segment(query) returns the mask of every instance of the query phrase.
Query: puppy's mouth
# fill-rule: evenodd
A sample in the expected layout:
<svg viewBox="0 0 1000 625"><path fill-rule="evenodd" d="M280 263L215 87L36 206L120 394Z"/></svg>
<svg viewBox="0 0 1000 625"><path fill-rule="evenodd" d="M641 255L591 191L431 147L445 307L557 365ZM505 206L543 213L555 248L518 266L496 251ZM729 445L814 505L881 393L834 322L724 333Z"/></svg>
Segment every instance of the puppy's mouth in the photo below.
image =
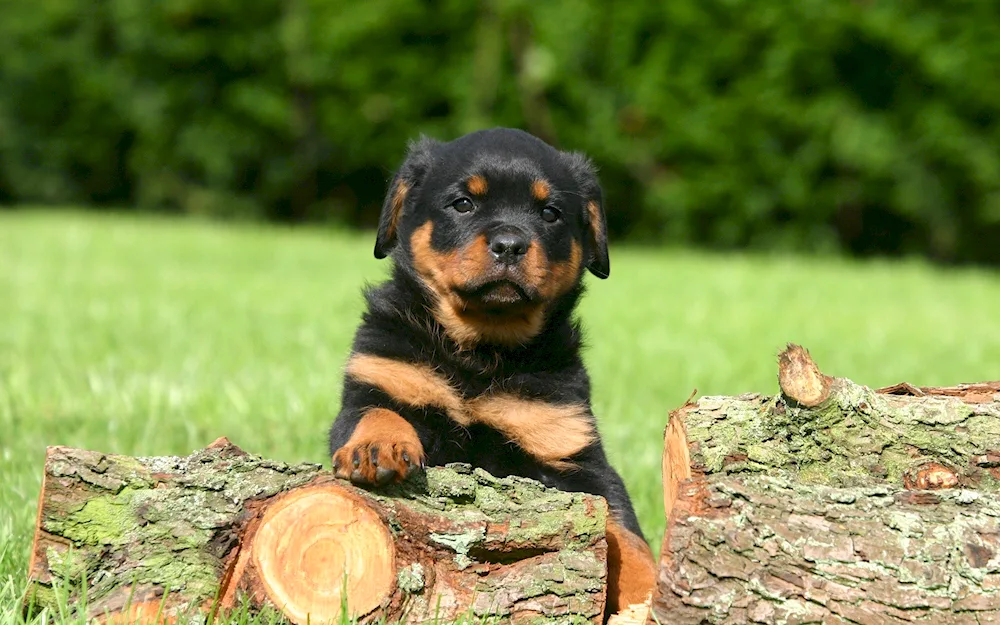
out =
<svg viewBox="0 0 1000 625"><path fill-rule="evenodd" d="M510 277L503 277L478 281L455 290L470 311L492 314L502 314L512 312L532 305L536 298L532 295L533 290L527 288L518 281Z"/></svg>

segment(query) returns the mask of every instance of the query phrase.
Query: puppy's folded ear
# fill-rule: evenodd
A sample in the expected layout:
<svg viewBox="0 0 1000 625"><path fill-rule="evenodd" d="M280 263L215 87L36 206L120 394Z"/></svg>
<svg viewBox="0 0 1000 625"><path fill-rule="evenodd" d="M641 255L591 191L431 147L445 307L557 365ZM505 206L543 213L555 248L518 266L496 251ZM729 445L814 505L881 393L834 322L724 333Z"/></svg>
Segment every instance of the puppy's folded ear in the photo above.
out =
<svg viewBox="0 0 1000 625"><path fill-rule="evenodd" d="M406 158L392 180L383 203L374 251L375 257L379 259L385 258L395 246L397 241L397 228L401 217L408 203L408 199L414 196L434 161L434 154L440 143L427 137L422 137L410 143Z"/></svg>
<svg viewBox="0 0 1000 625"><path fill-rule="evenodd" d="M581 188L584 202L584 221L587 227L588 237L586 249L587 257L587 268L593 275L603 279L610 275L610 264L608 250L606 217L603 205L603 193L598 180L595 165L585 156L578 153L568 153L566 157L570 171Z"/></svg>

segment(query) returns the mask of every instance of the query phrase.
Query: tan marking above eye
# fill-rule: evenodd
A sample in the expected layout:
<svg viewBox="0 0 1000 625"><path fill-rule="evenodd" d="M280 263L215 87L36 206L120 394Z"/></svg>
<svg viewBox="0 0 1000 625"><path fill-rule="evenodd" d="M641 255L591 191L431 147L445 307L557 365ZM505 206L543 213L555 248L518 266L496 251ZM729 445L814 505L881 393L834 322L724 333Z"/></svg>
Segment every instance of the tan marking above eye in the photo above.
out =
<svg viewBox="0 0 1000 625"><path fill-rule="evenodd" d="M622 525L612 511L607 521L608 565L608 580L607 593L608 609L610 613L615 613L631 605L641 603L648 600L656 585L657 567L652 552L643 538L631 532Z"/></svg>
<svg viewBox="0 0 1000 625"><path fill-rule="evenodd" d="M488 185L486 179L480 175L474 175L469 177L466 183L469 192L475 195L480 196L485 195L488 189Z"/></svg>
<svg viewBox="0 0 1000 625"><path fill-rule="evenodd" d="M489 394L466 400L444 376L427 366L366 354L354 354L347 365L347 374L356 380L379 388L395 400L403 404L420 408L433 407L440 409L457 424L464 426L479 423L491 427L544 464L559 469L570 469L572 464L568 459L595 441L595 432L586 407L581 404L555 404L540 400L524 399L508 393Z"/></svg>
<svg viewBox="0 0 1000 625"><path fill-rule="evenodd" d="M551 187L547 180L537 179L532 182L531 189L532 196L539 201L544 201L548 199L551 193Z"/></svg>

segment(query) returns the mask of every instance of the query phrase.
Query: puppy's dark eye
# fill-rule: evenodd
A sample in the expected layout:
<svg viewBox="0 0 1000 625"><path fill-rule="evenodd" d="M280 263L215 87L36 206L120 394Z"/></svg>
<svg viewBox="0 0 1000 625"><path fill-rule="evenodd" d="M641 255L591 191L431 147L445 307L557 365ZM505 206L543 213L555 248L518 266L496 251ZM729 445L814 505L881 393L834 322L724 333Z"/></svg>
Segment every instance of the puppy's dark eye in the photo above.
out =
<svg viewBox="0 0 1000 625"><path fill-rule="evenodd" d="M452 205L453 208L460 213L466 213L474 209L474 205L470 199L466 198L461 198L455 201Z"/></svg>
<svg viewBox="0 0 1000 625"><path fill-rule="evenodd" d="M543 220L549 223L553 223L559 220L561 216L561 212L555 207L548 206L543 209L541 213Z"/></svg>

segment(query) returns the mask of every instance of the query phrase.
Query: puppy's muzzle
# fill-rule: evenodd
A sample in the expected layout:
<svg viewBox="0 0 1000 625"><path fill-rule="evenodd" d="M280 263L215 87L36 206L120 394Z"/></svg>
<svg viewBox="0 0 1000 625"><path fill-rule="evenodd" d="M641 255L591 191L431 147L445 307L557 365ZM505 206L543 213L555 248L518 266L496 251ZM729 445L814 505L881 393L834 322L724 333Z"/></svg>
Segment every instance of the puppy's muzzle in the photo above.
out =
<svg viewBox="0 0 1000 625"><path fill-rule="evenodd" d="M519 264L527 252L529 245L528 238L519 229L509 226L504 226L492 232L488 239L488 245L491 252L498 263L511 266Z"/></svg>

